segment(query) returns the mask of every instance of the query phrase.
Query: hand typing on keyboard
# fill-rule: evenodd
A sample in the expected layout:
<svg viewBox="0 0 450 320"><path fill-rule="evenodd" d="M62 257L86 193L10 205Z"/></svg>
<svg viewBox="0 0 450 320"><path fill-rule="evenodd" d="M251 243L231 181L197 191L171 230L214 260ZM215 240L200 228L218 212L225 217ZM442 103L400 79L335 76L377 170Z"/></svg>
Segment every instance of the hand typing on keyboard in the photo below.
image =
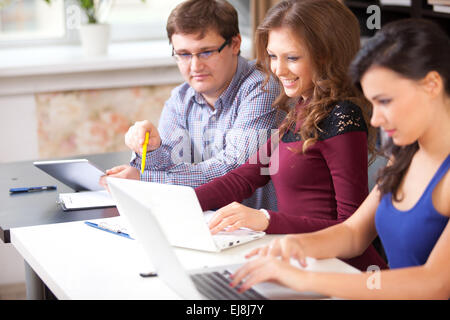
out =
<svg viewBox="0 0 450 320"><path fill-rule="evenodd" d="M232 275L233 280L230 286L236 287L242 282L242 286L238 289L241 293L258 283L268 281L274 281L298 291L303 291L307 289L304 286L306 272L301 269L307 267L306 258L311 255L309 251L310 246L306 245L307 235L288 235L281 238L274 239L269 245L255 249L245 256L248 258L255 257L257 258L247 263ZM294 266L292 260L296 262Z"/></svg>
<svg viewBox="0 0 450 320"><path fill-rule="evenodd" d="M231 275L227 270L222 273L218 272L202 273L191 275L191 277L197 289L205 296L211 299L216 300L262 300L266 298L255 291L251 289L243 293L238 292L236 289L231 287L230 284L231 283L230 276Z"/></svg>
<svg viewBox="0 0 450 320"><path fill-rule="evenodd" d="M290 263L272 256L262 256L248 262L234 273L231 277L232 281L230 285L233 288L237 288L240 293L246 292L248 290L253 286L259 283L270 281L298 291L308 291L306 285L308 272L294 266Z"/></svg>

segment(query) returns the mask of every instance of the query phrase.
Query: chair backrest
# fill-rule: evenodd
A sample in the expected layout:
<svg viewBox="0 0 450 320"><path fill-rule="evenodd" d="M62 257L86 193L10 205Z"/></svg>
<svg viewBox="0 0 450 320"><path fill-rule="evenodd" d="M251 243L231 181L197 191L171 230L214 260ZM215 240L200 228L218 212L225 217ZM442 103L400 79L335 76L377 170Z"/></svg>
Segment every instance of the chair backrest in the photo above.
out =
<svg viewBox="0 0 450 320"><path fill-rule="evenodd" d="M368 180L369 192L372 190L376 183L376 178L378 171L386 165L388 160L387 158L381 156L377 156L374 162L369 166L368 171Z"/></svg>

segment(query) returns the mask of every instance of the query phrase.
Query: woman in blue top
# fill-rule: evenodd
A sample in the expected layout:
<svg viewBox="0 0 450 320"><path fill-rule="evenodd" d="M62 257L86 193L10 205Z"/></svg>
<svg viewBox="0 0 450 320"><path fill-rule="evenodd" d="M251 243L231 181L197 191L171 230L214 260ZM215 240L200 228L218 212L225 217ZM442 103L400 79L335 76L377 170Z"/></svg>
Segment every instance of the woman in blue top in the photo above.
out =
<svg viewBox="0 0 450 320"><path fill-rule="evenodd" d="M417 19L408 19L386 25L358 54L351 67L353 79L373 105L371 124L376 127L381 127L390 138L386 146L390 156L389 164L380 172L376 186L357 211L345 222L313 233L290 235L274 241L268 246L256 249L246 256L259 256L247 263L233 275L233 286L240 284L240 290L244 291L256 283L271 280L300 291L313 291L332 296L353 299L450 299L450 223L450 105L450 40L444 32L431 22ZM378 233L383 243L391 269L372 273L353 274L315 273L304 271L289 264L290 258L295 258L305 267L305 257L322 258L350 258L358 255L368 247Z"/></svg>

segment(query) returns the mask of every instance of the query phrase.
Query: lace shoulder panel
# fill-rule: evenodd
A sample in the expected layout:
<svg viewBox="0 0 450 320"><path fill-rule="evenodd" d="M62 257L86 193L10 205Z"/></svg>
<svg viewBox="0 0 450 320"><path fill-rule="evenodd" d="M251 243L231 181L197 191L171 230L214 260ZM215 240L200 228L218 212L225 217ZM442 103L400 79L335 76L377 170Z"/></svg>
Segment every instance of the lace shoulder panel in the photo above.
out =
<svg viewBox="0 0 450 320"><path fill-rule="evenodd" d="M319 127L322 131L319 134L319 140L325 140L338 135L354 131L361 131L368 132L361 109L356 105L348 101L341 101L336 104L328 116L319 123ZM286 143L292 142L301 141L301 137L298 133L294 133L292 129L286 131L281 140Z"/></svg>
<svg viewBox="0 0 450 320"><path fill-rule="evenodd" d="M349 132L358 131L363 131L367 133L368 131L361 109L353 103L348 101L343 101L337 103L332 110L329 115L319 123L319 128L322 130L319 134L319 140L323 140L331 138L335 136Z"/></svg>

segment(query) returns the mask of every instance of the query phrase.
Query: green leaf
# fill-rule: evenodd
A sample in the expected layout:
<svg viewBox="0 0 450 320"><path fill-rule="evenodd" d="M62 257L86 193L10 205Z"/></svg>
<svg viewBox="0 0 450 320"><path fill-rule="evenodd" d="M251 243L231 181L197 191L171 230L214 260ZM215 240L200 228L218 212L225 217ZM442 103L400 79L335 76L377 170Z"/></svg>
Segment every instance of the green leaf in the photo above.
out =
<svg viewBox="0 0 450 320"><path fill-rule="evenodd" d="M79 3L81 8L84 9L84 10L87 15L89 24L96 23L97 23L97 18L96 20L95 13L94 0L78 0ZM46 3L50 5L52 0L44 0ZM142 3L144 3L147 1L145 0L141 0Z"/></svg>
<svg viewBox="0 0 450 320"><path fill-rule="evenodd" d="M86 9L92 9L94 8L94 4L93 0L79 0L81 5L81 7L85 8Z"/></svg>

